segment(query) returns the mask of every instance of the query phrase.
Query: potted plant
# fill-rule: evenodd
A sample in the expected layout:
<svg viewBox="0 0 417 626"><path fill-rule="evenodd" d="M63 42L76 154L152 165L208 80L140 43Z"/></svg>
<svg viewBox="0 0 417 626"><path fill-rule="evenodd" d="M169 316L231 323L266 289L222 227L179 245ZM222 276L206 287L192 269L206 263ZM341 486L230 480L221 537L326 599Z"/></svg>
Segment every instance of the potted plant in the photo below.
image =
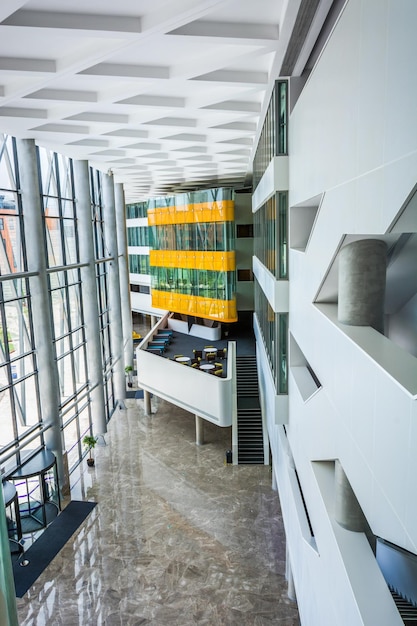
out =
<svg viewBox="0 0 417 626"><path fill-rule="evenodd" d="M133 385L133 375L132 377L133 368L131 365L127 365L125 368L125 372L127 379L127 384L130 389Z"/></svg>
<svg viewBox="0 0 417 626"><path fill-rule="evenodd" d="M94 466L94 460L92 456L92 450L95 446L97 442L97 441L96 437L90 435L86 435L83 439L82 442L84 446L88 449L89 453L89 457L87 459L87 463L89 467Z"/></svg>

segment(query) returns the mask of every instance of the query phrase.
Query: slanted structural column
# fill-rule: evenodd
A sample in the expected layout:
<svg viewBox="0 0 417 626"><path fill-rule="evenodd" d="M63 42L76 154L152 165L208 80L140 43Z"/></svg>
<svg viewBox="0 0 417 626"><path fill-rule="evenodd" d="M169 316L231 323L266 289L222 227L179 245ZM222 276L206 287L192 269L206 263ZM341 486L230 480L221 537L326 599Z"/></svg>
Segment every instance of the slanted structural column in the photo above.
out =
<svg viewBox="0 0 417 626"><path fill-rule="evenodd" d="M35 143L33 139L17 139L16 143L19 163L20 179L20 188L23 210L23 218L26 237L26 247L28 271L36 274L29 278L33 317L33 324L38 366L39 390L43 424L50 427L45 431L45 445L56 455L59 481L61 488L65 481L63 458L63 443L60 425L60 400L59 381L52 333L53 323L51 311L46 269L45 237L43 225Z"/></svg>
<svg viewBox="0 0 417 626"><path fill-rule="evenodd" d="M386 277L386 262L387 248L385 242L377 239L364 239L350 243L341 249L339 257L339 283L338 306L338 320L346 325L370 326L379 332L384 333L384 308Z"/></svg>
<svg viewBox="0 0 417 626"><path fill-rule="evenodd" d="M133 366L133 349L132 326L132 316L130 294L130 289L127 248L126 223L126 215L123 185L120 183L115 183L115 213L117 229L117 240L120 288L122 315L122 324L124 344L124 361L126 367L128 365Z"/></svg>
<svg viewBox="0 0 417 626"><path fill-rule="evenodd" d="M109 313L112 357L113 369L113 378L116 401L124 407L124 401L126 397L126 389L122 322L121 299L119 273L117 238L115 211L114 180L112 175L106 174L103 177L103 214L105 226L105 240L107 249L111 259L108 264L109 303L110 307Z"/></svg>
<svg viewBox="0 0 417 626"><path fill-rule="evenodd" d="M78 228L80 261L83 265L81 270L84 315L88 361L88 373L90 384L91 407L94 435L100 435L107 432L107 426L103 382L103 365L102 361L98 303L97 298L97 289L95 265L95 258L89 178L89 167L87 161L73 161Z"/></svg>

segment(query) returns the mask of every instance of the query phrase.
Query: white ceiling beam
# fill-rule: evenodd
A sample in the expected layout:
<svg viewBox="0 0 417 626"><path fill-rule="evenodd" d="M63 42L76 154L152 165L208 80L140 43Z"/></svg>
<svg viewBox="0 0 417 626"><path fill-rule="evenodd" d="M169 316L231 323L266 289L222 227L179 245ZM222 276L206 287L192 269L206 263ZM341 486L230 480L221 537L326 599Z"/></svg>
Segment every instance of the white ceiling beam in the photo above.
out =
<svg viewBox="0 0 417 626"><path fill-rule="evenodd" d="M199 81L206 81L224 83L238 83L244 85L263 85L267 86L268 82L268 73L264 72L229 70L218 70L194 77L192 80Z"/></svg>
<svg viewBox="0 0 417 626"><path fill-rule="evenodd" d="M167 96L138 95L129 98L118 101L117 104L131 105L140 106L146 106L154 108L156 107L177 108L185 108L186 104L186 99L184 98Z"/></svg>
<svg viewBox="0 0 417 626"><path fill-rule="evenodd" d="M41 89L26 95L24 98L29 99L54 100L66 102L68 101L73 102L97 102L98 98L97 92L66 89L56 89L44 88L46 89Z"/></svg>
<svg viewBox="0 0 417 626"><path fill-rule="evenodd" d="M23 6L27 3L27 0L1 0L0 7L0 22L2 22L6 19L11 15L19 10Z"/></svg>
<svg viewBox="0 0 417 626"><path fill-rule="evenodd" d="M22 9L2 21L2 25L7 26L49 29L56 29L74 31L87 31L94 34L100 31L105 32L107 36L113 33L118 36L131 33L137 34L141 32L141 22L140 17L134 15L130 16L104 15L101 13L94 14L84 13L73 13L33 10Z"/></svg>
<svg viewBox="0 0 417 626"><path fill-rule="evenodd" d="M192 22L172 31L166 34L173 36L181 36L218 39L223 38L235 43L239 43L245 45L262 44L268 41L277 41L279 32L278 26L267 24L258 24L219 22L201 20Z"/></svg>
<svg viewBox="0 0 417 626"><path fill-rule="evenodd" d="M56 73L56 64L54 60L48 59L27 58L15 57L0 57L0 72L9 72L16 73L20 72L29 74L33 72L40 73Z"/></svg>
<svg viewBox="0 0 417 626"><path fill-rule="evenodd" d="M114 77L150 78L157 79L168 79L170 75L169 67L153 66L113 63L101 63L85 69L79 72L80 75L88 75Z"/></svg>

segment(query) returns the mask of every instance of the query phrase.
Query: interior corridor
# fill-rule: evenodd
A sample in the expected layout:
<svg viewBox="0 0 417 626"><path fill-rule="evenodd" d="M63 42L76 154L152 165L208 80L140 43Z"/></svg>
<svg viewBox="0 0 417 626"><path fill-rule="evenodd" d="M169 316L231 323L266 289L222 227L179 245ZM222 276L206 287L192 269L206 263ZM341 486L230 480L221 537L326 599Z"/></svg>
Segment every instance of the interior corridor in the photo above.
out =
<svg viewBox="0 0 417 626"><path fill-rule="evenodd" d="M297 626L299 622L296 604L288 600L285 576L285 540L278 495L271 490L271 472L268 466L234 466L225 464L225 451L230 447L231 431L205 422L205 445L195 446L195 416L156 398L152 398L152 416L144 416L143 400L126 400L127 410L116 412L110 423L105 445L95 446L95 467L89 469L84 461L72 491L72 498L96 501L98 505L24 597L18 600L20 626L137 626L141 625L166 626L264 625Z"/></svg>

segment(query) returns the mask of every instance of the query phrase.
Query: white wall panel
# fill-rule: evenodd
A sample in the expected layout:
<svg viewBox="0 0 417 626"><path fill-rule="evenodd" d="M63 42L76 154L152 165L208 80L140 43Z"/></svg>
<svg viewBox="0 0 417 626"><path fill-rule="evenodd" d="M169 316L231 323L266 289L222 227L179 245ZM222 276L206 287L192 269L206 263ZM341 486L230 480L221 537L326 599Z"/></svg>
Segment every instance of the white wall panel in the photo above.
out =
<svg viewBox="0 0 417 626"><path fill-rule="evenodd" d="M412 381L401 371L402 363L413 373L412 357L375 332L338 325L337 315L328 315L313 302L346 234L367 235L386 234L417 181L417 124L416 120L417 84L416 75L417 41L413 31L417 20L417 3L412 0L349 0L293 110L289 125L289 145L290 207L324 194L305 253L290 249L289 330L323 386L305 403L290 372L289 381L289 419L287 434L316 537L320 558L313 558L303 542L280 441L272 442L273 428L270 433L277 481L284 494L283 511L301 616L306 625L364 624L372 626L372 597L368 608L361 591L360 552L344 555L338 542L350 538L333 523L331 505L324 506L322 489L312 469L311 462L339 458L374 533L411 551L417 552L417 500L414 496L417 471L417 410ZM392 369L382 366L387 355L392 354ZM393 333L403 319L391 319ZM385 618L387 624L394 623L390 607ZM403 314L413 318L415 304ZM328 589L337 600L329 602Z"/></svg>

